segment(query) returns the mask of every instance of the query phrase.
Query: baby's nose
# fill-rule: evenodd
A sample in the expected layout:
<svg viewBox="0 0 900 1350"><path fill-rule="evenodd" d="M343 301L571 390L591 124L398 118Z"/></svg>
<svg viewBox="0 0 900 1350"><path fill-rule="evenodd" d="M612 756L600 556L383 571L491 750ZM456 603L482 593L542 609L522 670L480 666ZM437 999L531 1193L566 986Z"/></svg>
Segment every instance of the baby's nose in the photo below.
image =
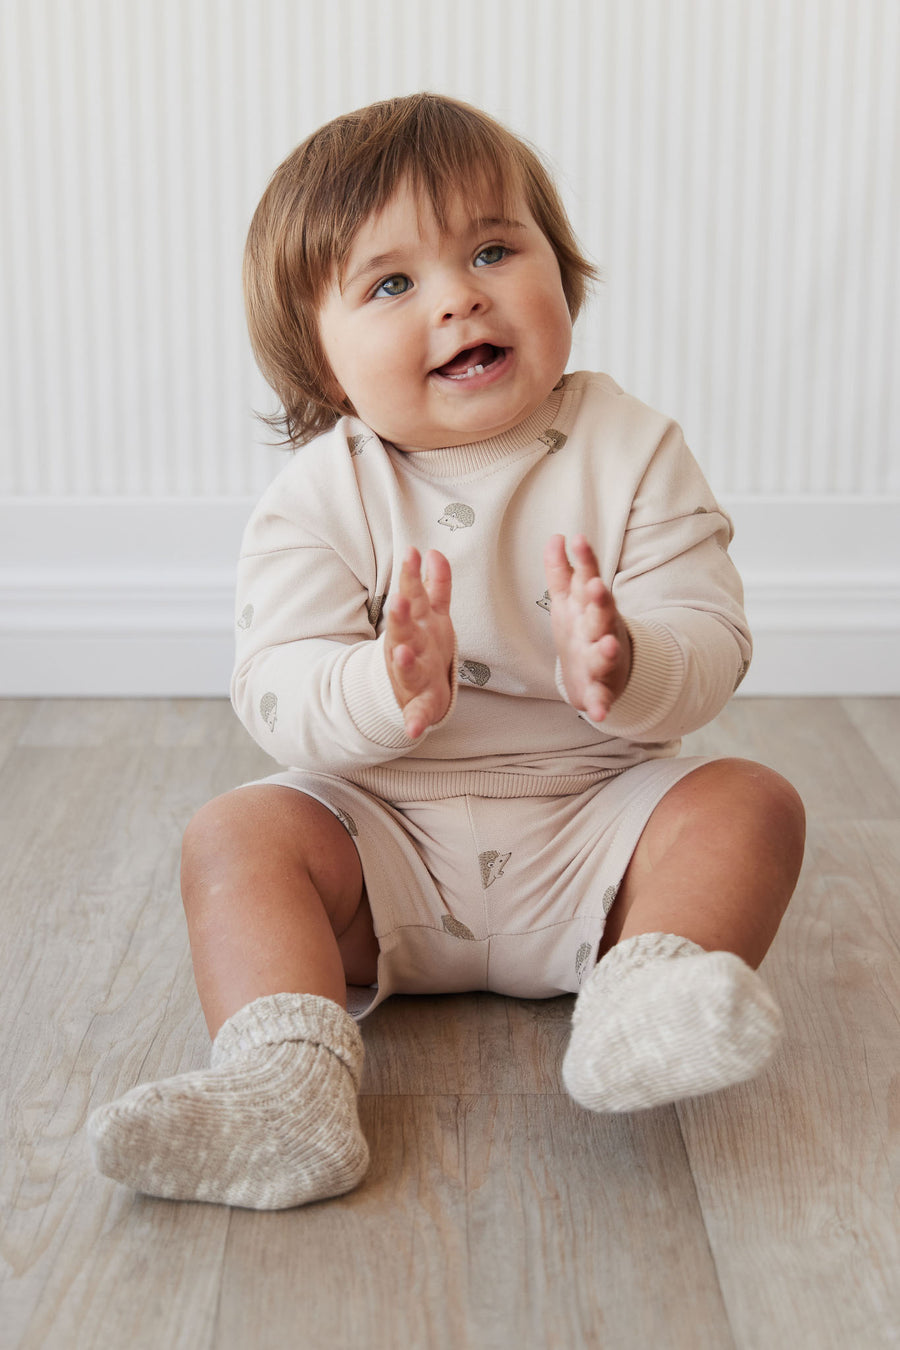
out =
<svg viewBox="0 0 900 1350"><path fill-rule="evenodd" d="M469 317L483 312L489 307L485 293L472 278L461 278L445 286L438 309L442 321Z"/></svg>

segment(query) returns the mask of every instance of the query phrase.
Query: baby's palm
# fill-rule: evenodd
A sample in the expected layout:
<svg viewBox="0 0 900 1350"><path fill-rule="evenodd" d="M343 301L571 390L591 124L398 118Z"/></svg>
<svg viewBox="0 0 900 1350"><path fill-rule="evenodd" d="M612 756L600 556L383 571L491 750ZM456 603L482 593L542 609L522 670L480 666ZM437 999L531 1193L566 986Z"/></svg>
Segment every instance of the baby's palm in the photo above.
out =
<svg viewBox="0 0 900 1350"><path fill-rule="evenodd" d="M596 556L584 536L576 536L571 544L574 564L570 564L563 535L556 535L547 543L544 559L550 597L553 632L567 694L572 704L596 723L604 720L612 704L623 692L630 673L631 645L627 630L609 590L602 581Z"/></svg>
<svg viewBox="0 0 900 1350"><path fill-rule="evenodd" d="M450 705L452 692L450 680L455 644L454 630L449 615L451 592L450 562L440 553L433 549L425 556L426 572L424 580L421 571L422 559L417 549L411 547L402 564L397 592L389 606L386 629L386 662L393 689L404 718L407 734L415 740L444 717Z"/></svg>

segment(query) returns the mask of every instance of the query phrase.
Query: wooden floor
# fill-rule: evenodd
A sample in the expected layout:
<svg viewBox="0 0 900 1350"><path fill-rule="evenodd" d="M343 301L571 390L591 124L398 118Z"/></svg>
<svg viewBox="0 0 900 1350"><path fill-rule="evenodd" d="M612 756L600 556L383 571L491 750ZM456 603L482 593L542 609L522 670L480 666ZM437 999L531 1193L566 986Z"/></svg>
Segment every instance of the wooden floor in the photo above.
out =
<svg viewBox="0 0 900 1350"><path fill-rule="evenodd" d="M807 802L811 835L798 893L763 970L786 1011L787 1046L762 1080L719 1095L624 1118L594 1117L576 1107L562 1091L559 1069L573 1001L518 1002L488 995L389 1001L364 1025L368 1055L361 1117L374 1154L370 1176L353 1195L306 1208L270 1214L143 1199L93 1173L82 1129L89 1110L138 1082L205 1065L209 1047L193 987L177 882L180 833L193 810L211 796L268 769L224 702L0 702L0 1010L2 1097L0 1347L207 1350L556 1347L867 1350L900 1345L900 1154L900 700L738 700L688 748L760 759L790 776Z"/></svg>

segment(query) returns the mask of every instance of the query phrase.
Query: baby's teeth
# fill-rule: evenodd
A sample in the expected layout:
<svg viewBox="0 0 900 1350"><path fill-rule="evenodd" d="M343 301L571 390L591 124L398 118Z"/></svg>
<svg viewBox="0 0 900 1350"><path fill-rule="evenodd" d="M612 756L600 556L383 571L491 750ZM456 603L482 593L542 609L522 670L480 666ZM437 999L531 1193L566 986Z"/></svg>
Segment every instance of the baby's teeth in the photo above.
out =
<svg viewBox="0 0 900 1350"><path fill-rule="evenodd" d="M469 367L465 373L460 373L455 375L451 375L450 378L458 380L463 380L472 377L473 375L483 373L485 367L481 364L478 364L472 367Z"/></svg>

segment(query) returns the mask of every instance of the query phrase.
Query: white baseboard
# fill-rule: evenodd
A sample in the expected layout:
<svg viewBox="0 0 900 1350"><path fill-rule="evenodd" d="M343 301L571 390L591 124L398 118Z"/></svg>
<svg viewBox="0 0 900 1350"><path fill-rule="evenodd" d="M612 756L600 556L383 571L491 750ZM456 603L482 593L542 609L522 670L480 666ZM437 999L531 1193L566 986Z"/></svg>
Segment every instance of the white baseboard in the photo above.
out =
<svg viewBox="0 0 900 1350"><path fill-rule="evenodd" d="M251 501L7 499L0 502L0 696L223 696L227 692L233 650L232 603L234 564ZM763 695L900 695L900 502L891 499L752 499L726 502L738 530L732 552L744 576L747 610L755 636L755 659L741 693Z"/></svg>

